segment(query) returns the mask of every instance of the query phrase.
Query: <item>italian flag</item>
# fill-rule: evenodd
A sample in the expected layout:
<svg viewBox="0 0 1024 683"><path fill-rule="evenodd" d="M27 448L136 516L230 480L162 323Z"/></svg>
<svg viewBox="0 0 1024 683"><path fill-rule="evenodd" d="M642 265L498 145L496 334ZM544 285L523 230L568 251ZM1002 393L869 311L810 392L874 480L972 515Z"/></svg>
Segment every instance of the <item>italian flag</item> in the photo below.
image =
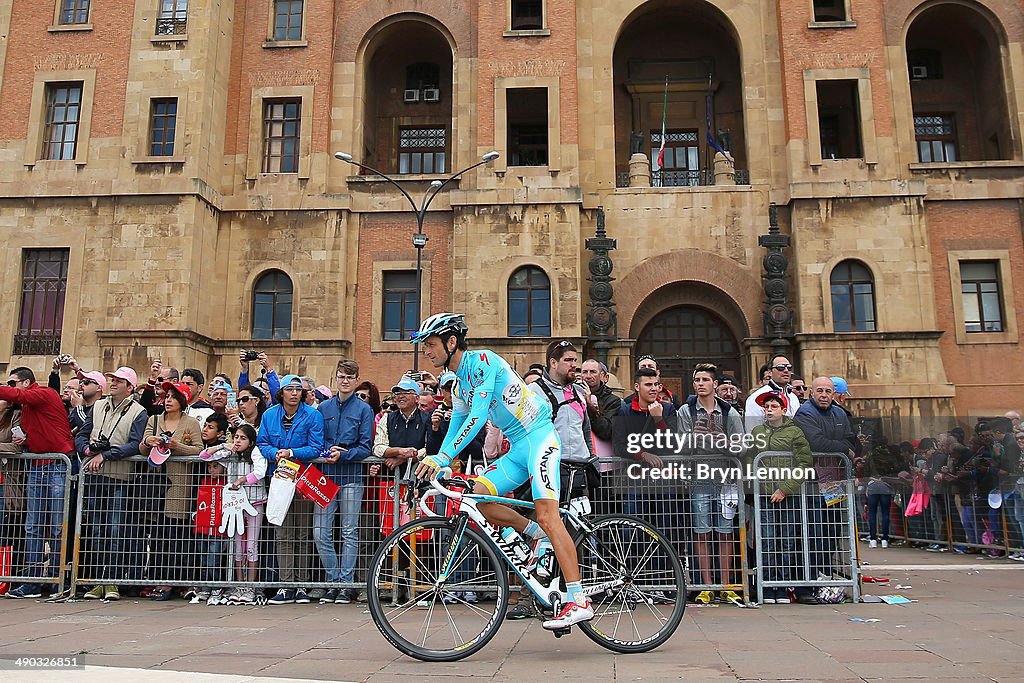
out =
<svg viewBox="0 0 1024 683"><path fill-rule="evenodd" d="M663 104L663 114L660 145L656 161L656 167L652 170L657 171L662 169L664 165L664 154L666 142L667 105L668 81L668 77L666 76Z"/></svg>

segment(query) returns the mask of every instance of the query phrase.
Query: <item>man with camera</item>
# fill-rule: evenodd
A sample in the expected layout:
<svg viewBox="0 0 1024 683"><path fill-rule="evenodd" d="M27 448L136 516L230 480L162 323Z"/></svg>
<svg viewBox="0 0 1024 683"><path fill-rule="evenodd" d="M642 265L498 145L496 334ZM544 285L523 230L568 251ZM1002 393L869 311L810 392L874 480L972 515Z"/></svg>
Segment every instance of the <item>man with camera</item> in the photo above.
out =
<svg viewBox="0 0 1024 683"><path fill-rule="evenodd" d="M241 369L237 386L241 388L250 385L249 363L258 362L261 367L261 378L255 381L265 380L266 388L269 394L268 406L273 404L281 385L280 379L266 353L259 351L242 349L239 354L239 358Z"/></svg>
<svg viewBox="0 0 1024 683"><path fill-rule="evenodd" d="M86 496L93 546L92 556L103 583L86 593L86 599L118 600L120 596L116 581L123 576L127 566L125 548L129 486L134 464L126 458L139 452L139 445L144 435L148 417L146 409L132 398L137 379L135 371L127 367L120 367L112 373L106 373L110 395L98 401L74 440L83 463L82 471L85 476Z"/></svg>
<svg viewBox="0 0 1024 683"><path fill-rule="evenodd" d="M21 405L21 430L14 429L13 441L22 447L25 453L43 456L29 461L26 491L25 552L25 572L42 577L44 558L44 543L48 542L50 553L48 568L51 577L55 577L62 564L60 547L64 492L67 482L67 466L59 457L65 455L70 457L74 450L67 414L59 394L36 383L34 374L28 367L17 367L11 371L7 386L0 386L0 400ZM41 596L41 585L34 583L24 583L6 594L11 598L36 598Z"/></svg>

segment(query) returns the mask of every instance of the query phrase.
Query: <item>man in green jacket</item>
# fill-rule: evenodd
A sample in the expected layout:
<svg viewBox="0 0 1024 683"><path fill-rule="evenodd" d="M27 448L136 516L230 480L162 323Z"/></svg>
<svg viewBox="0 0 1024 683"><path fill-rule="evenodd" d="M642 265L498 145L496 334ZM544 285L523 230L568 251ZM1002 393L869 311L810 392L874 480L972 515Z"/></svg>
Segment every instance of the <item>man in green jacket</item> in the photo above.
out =
<svg viewBox="0 0 1024 683"><path fill-rule="evenodd" d="M765 422L752 429L754 445L749 454L752 459L762 452L784 452L788 455L768 456L757 462L753 473L760 479L761 489L766 497L769 490L773 492L761 505L762 575L765 582L782 583L782 586L763 586L763 604L789 604L785 582L799 578L800 488L805 479L813 476L813 462L810 446L802 430L786 415L787 397L773 391L756 396L756 402L765 411Z"/></svg>

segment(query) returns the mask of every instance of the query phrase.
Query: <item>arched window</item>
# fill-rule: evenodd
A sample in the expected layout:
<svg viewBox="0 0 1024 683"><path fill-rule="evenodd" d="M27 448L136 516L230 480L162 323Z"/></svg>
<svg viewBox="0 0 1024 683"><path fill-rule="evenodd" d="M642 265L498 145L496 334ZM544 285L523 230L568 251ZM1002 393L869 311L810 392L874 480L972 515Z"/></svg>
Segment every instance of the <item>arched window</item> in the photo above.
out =
<svg viewBox="0 0 1024 683"><path fill-rule="evenodd" d="M526 266L518 270L510 277L508 285L508 336L551 336L551 317L550 313L551 303L550 282L543 270L534 266Z"/></svg>
<svg viewBox="0 0 1024 683"><path fill-rule="evenodd" d="M836 265L830 277L833 324L834 332L869 332L876 331L876 320L873 276L870 271L863 263L853 260L845 260Z"/></svg>
<svg viewBox="0 0 1024 683"><path fill-rule="evenodd" d="M291 279L283 272L276 270L265 272L256 282L253 294L253 320L252 339L289 339L291 331L292 303L292 295L293 291Z"/></svg>

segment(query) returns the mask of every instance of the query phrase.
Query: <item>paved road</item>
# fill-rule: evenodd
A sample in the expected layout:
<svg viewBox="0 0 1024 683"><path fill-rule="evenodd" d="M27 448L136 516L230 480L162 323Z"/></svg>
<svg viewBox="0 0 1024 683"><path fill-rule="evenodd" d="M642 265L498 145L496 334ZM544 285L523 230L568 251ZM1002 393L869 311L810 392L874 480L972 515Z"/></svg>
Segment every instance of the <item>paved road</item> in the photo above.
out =
<svg viewBox="0 0 1024 683"><path fill-rule="evenodd" d="M183 679L200 683L270 682L297 679L383 682L467 678L494 681L614 681L696 679L747 680L893 680L1022 681L1024 672L1024 564L889 548L861 551L865 575L891 577L890 589L865 583L865 593L902 593L917 601L909 605L864 604L829 606L773 605L754 610L728 606L691 608L673 639L659 650L645 655L612 655L577 632L557 641L535 622L507 622L485 651L460 663L428 665L399 655L381 638L362 605L250 607L217 607L129 600L108 604L81 601L69 604L6 600L0 602L0 655L84 653L90 667L67 676L53 672L0 671L0 680L51 683L55 680L158 683ZM912 586L911 590L895 591L896 583ZM872 623L850 622L850 618L880 620ZM181 672L204 672L211 676L186 675Z"/></svg>

